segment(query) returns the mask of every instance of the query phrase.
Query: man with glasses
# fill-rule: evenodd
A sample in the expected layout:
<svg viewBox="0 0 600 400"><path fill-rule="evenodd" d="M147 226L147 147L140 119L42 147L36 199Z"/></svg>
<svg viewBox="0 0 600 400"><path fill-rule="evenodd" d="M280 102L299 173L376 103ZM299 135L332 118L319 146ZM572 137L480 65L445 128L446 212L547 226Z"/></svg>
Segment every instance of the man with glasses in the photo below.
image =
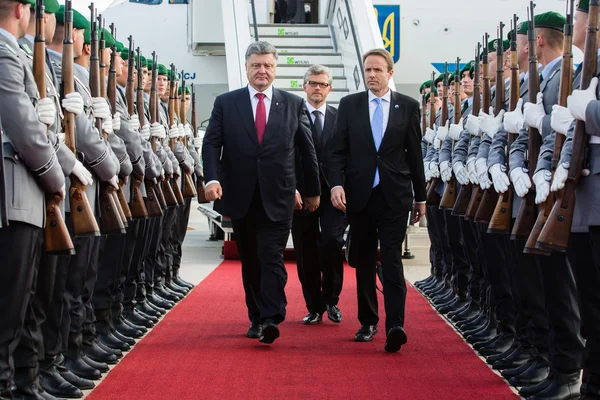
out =
<svg viewBox="0 0 600 400"><path fill-rule="evenodd" d="M303 160L300 153L296 153L296 174L297 178L296 207L292 224L292 235L299 277L308 312L302 323L309 325L316 324L322 321L322 317L325 311L332 322L339 323L342 319L342 315L337 305L342 287L343 275L343 256L342 252L345 223L344 213L333 206L329 197L330 188L321 169L320 176L322 197L319 209L312 213L302 209L305 192L304 177L302 171ZM312 136L319 162L333 133L336 120L337 109L326 104L326 100L332 88L332 75L328 67L320 65L313 65L305 72L303 88L307 96L306 102L307 114L311 122Z"/></svg>

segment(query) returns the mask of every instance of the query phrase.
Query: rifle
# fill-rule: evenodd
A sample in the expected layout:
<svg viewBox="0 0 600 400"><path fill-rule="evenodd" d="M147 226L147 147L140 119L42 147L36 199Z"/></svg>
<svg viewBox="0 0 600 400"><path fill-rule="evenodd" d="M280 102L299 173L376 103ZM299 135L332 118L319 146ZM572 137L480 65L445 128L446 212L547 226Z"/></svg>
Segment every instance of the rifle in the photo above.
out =
<svg viewBox="0 0 600 400"><path fill-rule="evenodd" d="M176 72L174 64L171 64L171 72L169 100L168 106L168 110L169 126L175 125L175 109L177 101L177 88L175 82L175 76ZM184 204L183 194L180 189L179 182L179 178L180 176L174 173L173 186L173 190L178 203L180 204ZM170 138L169 143L170 147L173 152L175 151L175 146L176 138ZM176 166L174 166L174 170L176 170Z"/></svg>
<svg viewBox="0 0 600 400"><path fill-rule="evenodd" d="M441 197L436 190L441 182L441 178L431 178L427 191L426 204L434 206L439 206L441 201ZM432 75L432 87L430 91L430 128L433 129L435 128L436 113L435 108L434 83L435 77L435 71ZM446 115L447 113L447 95L446 97ZM432 145L430 144L428 148ZM442 113L444 112L442 109ZM434 141L435 144L435 138Z"/></svg>
<svg viewBox="0 0 600 400"><path fill-rule="evenodd" d="M145 184L147 195L148 196L144 199L141 194L140 187L142 183L142 179L134 175L136 179L134 186L134 193L137 191L140 200L139 205L145 212L145 216L155 217L159 217L163 215L162 211L162 207L158 199L156 192L156 185L154 180L145 179ZM138 63L137 64L137 77L136 100L137 112L141 127L145 126L145 116L143 90L143 73L141 67L141 56L140 49L139 46L136 50ZM131 107L133 108L133 88L131 91L132 103ZM133 79L130 85L129 80L128 81L128 85L133 86Z"/></svg>
<svg viewBox="0 0 600 400"><path fill-rule="evenodd" d="M567 107L567 97L572 93L573 87L573 56L572 52L573 36L573 26L574 0L567 1L566 22L564 29L563 54L561 65L561 76L559 94L559 106ZM556 198L562 194L551 192L545 202L541 204L537 219L527 241L524 249L524 253L529 253L538 254L540 250L546 251L543 247L537 248L536 244L549 216ZM553 175L558 165L563 144L566 136L556 133L555 138L551 170Z"/></svg>
<svg viewBox="0 0 600 400"><path fill-rule="evenodd" d="M463 185L458 195L453 209L452 214L456 216L466 217L467 212L474 190L478 190L479 186L469 183L467 185ZM480 77L481 79L480 59L481 43L478 43L476 48L474 70L474 88L473 99L472 116L478 116L481 103L481 86Z"/></svg>
<svg viewBox="0 0 600 400"><path fill-rule="evenodd" d="M184 198L192 198L197 196L197 194L194 183L192 178L191 173L184 173L183 185L183 189L182 193ZM186 123L186 111L185 107L186 103L186 88L184 75L184 71L182 69L181 76L182 74L181 98L179 114L180 121L184 124ZM187 135L182 138L183 145L187 148L188 142Z"/></svg>
<svg viewBox="0 0 600 400"><path fill-rule="evenodd" d="M545 250L562 252L566 251L573 219L575 204L575 189L581 177L581 173L584 166L588 140L584 121L578 120L576 122L572 145L572 156L567 179L564 189L558 196L546 223L537 241L538 247ZM598 24L598 14L600 10L600 0L590 0L589 4L588 25L584 50L584 57L581 75L581 91L589 87L591 79L597 74L598 50L597 40Z"/></svg>
<svg viewBox="0 0 600 400"><path fill-rule="evenodd" d="M488 229L488 233L509 233L511 228L512 218L512 211L514 191L511 184L505 193L500 194L492 217ZM510 111L514 111L520 96L520 82L519 69L517 55L517 45L516 34L518 17L515 13L511 22L511 27L514 33L510 43L510 63L511 74L510 81L510 94L509 107ZM507 153L515 139L516 135L507 132ZM507 165L509 157L507 155ZM508 164L508 171L510 169Z"/></svg>
<svg viewBox="0 0 600 400"><path fill-rule="evenodd" d="M447 183L441 200L440 207L441 209L452 210L456 202L457 192L457 181L453 174L451 178ZM460 72L460 58L457 57L454 82L455 89L454 96L454 123L458 124L462 114L460 96L460 81L458 75ZM452 152L454 149L455 141L452 139Z"/></svg>
<svg viewBox="0 0 600 400"><path fill-rule="evenodd" d="M489 70L488 48L489 42L489 35L486 33L483 40L485 45L482 52L483 74L482 81L483 79L482 98L482 109L489 112L491 101L490 75ZM483 198L484 191L480 186L474 184L474 187L471 199L465 215L466 218L476 218L476 215ZM475 116L475 107L473 110ZM478 116L479 111L477 111Z"/></svg>
<svg viewBox="0 0 600 400"><path fill-rule="evenodd" d="M46 217L47 219L44 231L44 239L45 251L50 254L67 254L71 255L75 254L74 246L62 216L62 212L60 206L61 198L55 193L46 193ZM36 0L35 18L36 18L33 61L33 72L40 99L46 98L46 50L44 33L45 25L44 21L45 13L44 0Z"/></svg>
<svg viewBox="0 0 600 400"><path fill-rule="evenodd" d="M116 112L116 71L115 66L116 48L113 44L110 60L108 82L107 93L108 101L114 114ZM132 220L132 212L127 202L122 188L125 183L124 179L119 178L119 188L116 192L117 200L119 204L117 208L121 208L120 212L122 219L124 216L124 225L127 226L127 221ZM116 29L113 23L110 26L112 36L116 38Z"/></svg>
<svg viewBox="0 0 600 400"><path fill-rule="evenodd" d="M496 42L497 59L496 82L496 92L495 101L496 99L494 114L496 116L503 110L505 102L504 68L503 29L505 25L503 22L500 22L498 33L498 38ZM476 222L487 224L491 221L499 196L492 185L491 187L485 190L482 200L475 217Z"/></svg>
<svg viewBox="0 0 600 400"><path fill-rule="evenodd" d="M69 191L70 209L74 235L75 237L88 236L99 236L101 232L99 228L85 191L85 186L75 175L71 175L70 178L71 183ZM61 99L70 93L74 92L74 59L72 30L73 28L73 17L72 4L71 0L67 0L65 5L64 14L64 33L62 58L61 91ZM75 132L76 127L74 114L63 109L64 118L63 123L63 130L65 134L65 145L77 156Z"/></svg>
<svg viewBox="0 0 600 400"><path fill-rule="evenodd" d="M197 175L196 180L196 190L198 195L197 198L199 204L205 204L210 202L206 198L203 177ZM192 82L191 86L192 106L191 119L192 117L192 126L194 138L197 138L198 134L197 133L198 126L197 128L196 104L196 100L194 86Z"/></svg>
<svg viewBox="0 0 600 400"><path fill-rule="evenodd" d="M529 26L528 31L529 61L529 76L528 80L529 88L529 97L530 101L535 102L540 89L538 65L538 59L536 53L536 48L537 36L534 23L534 9L535 5L532 0L528 9ZM524 240L528 238L529 234L533 230L536 218L535 192L533 186L527 194L518 212L511 236L512 240L519 239ZM531 180L535 172L541 144L541 139L538 130L529 126L528 162L529 174Z"/></svg>
<svg viewBox="0 0 600 400"><path fill-rule="evenodd" d="M0 148L0 228L9 226L8 213L7 205L6 200L6 187L5 174L3 144ZM3 143L2 140L3 131L2 126L0 121L0 143Z"/></svg>
<svg viewBox="0 0 600 400"><path fill-rule="evenodd" d="M122 218L117 206L119 203L115 198L116 190L107 182L100 182L100 210L101 214L100 221L101 234L107 234L126 233L125 226ZM94 3L91 3L89 7L91 11L91 49L89 73L90 77L90 92L93 97L101 97L101 84L99 52L98 31L95 12ZM102 129L102 119L96 118L96 127L103 135L105 142L108 136Z"/></svg>

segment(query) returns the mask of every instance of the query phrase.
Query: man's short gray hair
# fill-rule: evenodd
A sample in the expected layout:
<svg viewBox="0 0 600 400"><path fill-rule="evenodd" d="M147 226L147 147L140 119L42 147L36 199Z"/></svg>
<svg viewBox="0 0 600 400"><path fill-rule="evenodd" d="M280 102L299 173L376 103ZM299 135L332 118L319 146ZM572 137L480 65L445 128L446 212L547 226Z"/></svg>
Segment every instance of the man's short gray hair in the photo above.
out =
<svg viewBox="0 0 600 400"><path fill-rule="evenodd" d="M273 54L273 55L277 61L278 57L278 51L273 45L268 42L264 41L257 41L250 44L246 51L245 58L246 62L248 62L249 58L254 54L260 55Z"/></svg>
<svg viewBox="0 0 600 400"><path fill-rule="evenodd" d="M313 75L317 75L326 74L328 78L328 82L331 86L333 79L332 74L329 68L325 66L317 64L310 66L307 70L304 76L304 83L306 84L308 81L310 76Z"/></svg>

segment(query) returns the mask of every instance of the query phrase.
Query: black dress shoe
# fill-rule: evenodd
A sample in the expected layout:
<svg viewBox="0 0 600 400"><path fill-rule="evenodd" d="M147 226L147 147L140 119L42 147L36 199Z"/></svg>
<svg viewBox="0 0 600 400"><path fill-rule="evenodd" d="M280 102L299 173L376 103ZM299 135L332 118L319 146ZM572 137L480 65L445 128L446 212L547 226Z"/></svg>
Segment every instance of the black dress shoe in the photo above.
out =
<svg viewBox="0 0 600 400"><path fill-rule="evenodd" d="M509 356L514 352L520 347L520 343L519 342L515 340L511 346L505 351L504 352L486 357L486 362L491 365L492 364L497 361L501 359L503 359Z"/></svg>
<svg viewBox="0 0 600 400"><path fill-rule="evenodd" d="M280 336L280 332L277 324L273 320L267 319L263 325L262 332L259 341L266 344L271 344Z"/></svg>
<svg viewBox="0 0 600 400"><path fill-rule="evenodd" d="M168 309L162 308L154 304L148 299L143 303L145 304L150 308L155 311L157 312L161 315L165 315Z"/></svg>
<svg viewBox="0 0 600 400"><path fill-rule="evenodd" d="M17 387L12 390L12 400L58 400L57 398L50 394L46 392L35 383L31 383L24 387Z"/></svg>
<svg viewBox="0 0 600 400"><path fill-rule="evenodd" d="M172 302L176 302L179 301L179 297L172 293L167 291L167 289L163 286L159 286L161 287L155 287L154 290L155 294L163 298Z"/></svg>
<svg viewBox="0 0 600 400"><path fill-rule="evenodd" d="M89 390L95 388L95 383L91 380L79 377L69 370L66 366L66 361L65 357L61 354L56 356L55 365L59 373L65 380L81 390Z"/></svg>
<svg viewBox="0 0 600 400"><path fill-rule="evenodd" d="M182 299L183 299L184 295L179 293L172 290L168 287L164 285L162 287L163 292L175 297L175 298L173 301L177 302Z"/></svg>
<svg viewBox="0 0 600 400"><path fill-rule="evenodd" d="M378 330L377 325L362 325L357 332L354 337L354 341L359 342L367 342L372 341L373 337L377 332Z"/></svg>
<svg viewBox="0 0 600 400"><path fill-rule="evenodd" d="M338 306L336 305L326 305L327 314L329 320L335 323L340 323L342 320L342 314Z"/></svg>
<svg viewBox="0 0 600 400"><path fill-rule="evenodd" d="M443 306L438 308L438 312L443 315L445 315L453 311L455 311L463 307L466 303L466 301L457 297L457 300L454 302L445 306Z"/></svg>
<svg viewBox="0 0 600 400"><path fill-rule="evenodd" d="M173 282L174 280L176 284L180 286L189 288L190 290L194 288L194 285L184 280L178 276L172 278Z"/></svg>
<svg viewBox="0 0 600 400"><path fill-rule="evenodd" d="M131 313L124 318L133 324L143 326L147 328L151 328L155 325L154 324L153 322L141 316L137 313Z"/></svg>
<svg viewBox="0 0 600 400"><path fill-rule="evenodd" d="M122 333L115 329L115 330L113 333L114 336L118 339L130 345L130 346L134 346L136 343L135 339L132 338L128 336L123 335Z"/></svg>
<svg viewBox="0 0 600 400"><path fill-rule="evenodd" d="M517 367L525 363L534 356L535 350L534 348L528 348L520 347L508 356L493 363L491 368L498 370L504 370Z"/></svg>
<svg viewBox="0 0 600 400"><path fill-rule="evenodd" d="M550 382L543 390L539 391L532 396L527 399L529 400L559 400L578 399L580 395L580 371L568 374L560 373L553 371L546 380Z"/></svg>
<svg viewBox="0 0 600 400"><path fill-rule="evenodd" d="M154 324L156 324L159 322L159 318L157 317L151 316L139 310L134 308L133 310L133 314L137 315L147 320L148 320Z"/></svg>
<svg viewBox="0 0 600 400"><path fill-rule="evenodd" d="M178 285L173 281L171 279L171 281L167 283L167 287L171 290L181 294L185 296L190 290L189 288Z"/></svg>
<svg viewBox="0 0 600 400"><path fill-rule="evenodd" d="M509 384L516 387L524 387L536 385L545 380L549 373L549 367L547 361L540 358L536 358L536 360L523 372L517 376L509 379ZM531 395L536 392L529 394Z"/></svg>
<svg viewBox="0 0 600 400"><path fill-rule="evenodd" d="M119 358L119 359L123 357L123 354L121 350L114 348L111 347L101 342L96 339L96 341L98 345L100 348L108 353L113 354Z"/></svg>
<svg viewBox="0 0 600 400"><path fill-rule="evenodd" d="M121 323L124 325L125 325L136 330L138 330L145 334L146 333L148 332L148 328L147 328L143 326L137 325L129 321L122 317L119 322L120 325Z"/></svg>
<svg viewBox="0 0 600 400"><path fill-rule="evenodd" d="M92 380L99 380L102 376L101 372L96 369L91 367L80 357L71 358L65 357L66 365L67 369L74 373L76 375L82 378Z"/></svg>
<svg viewBox="0 0 600 400"><path fill-rule="evenodd" d="M169 310L173 307L174 307L175 303L174 303L162 298L155 293L154 294L154 291L152 295L147 297L147 301L149 302L149 305L160 310L164 310L165 312Z"/></svg>
<svg viewBox="0 0 600 400"><path fill-rule="evenodd" d="M82 391L64 379L58 372L56 366L52 365L46 368L40 368L39 377L40 386L47 392L54 396L62 398L79 398L83 397Z"/></svg>
<svg viewBox="0 0 600 400"><path fill-rule="evenodd" d="M120 340L116 337L110 332L106 335L98 334L98 341L103 344L114 349L117 349L123 351L127 351L131 349L130 345Z"/></svg>
<svg viewBox="0 0 600 400"><path fill-rule="evenodd" d="M531 367L532 364L535 363L536 359L532 358L528 360L523 364L517 367L504 370L501 373L502 377L508 380L521 374Z"/></svg>
<svg viewBox="0 0 600 400"><path fill-rule="evenodd" d="M112 365L117 363L118 359L117 355L109 353L100 347L95 340L91 346L84 346L84 351L87 356L94 361L101 362Z"/></svg>
<svg viewBox="0 0 600 400"><path fill-rule="evenodd" d="M398 352L401 348L401 346L407 343L407 335L402 327L394 327L389 330L387 334L386 341L384 349L388 352Z"/></svg>
<svg viewBox="0 0 600 400"><path fill-rule="evenodd" d="M494 344L499 341L501 341L503 337L502 336L501 334L495 334L493 337L487 340L483 341L476 342L473 346L474 349L479 350L484 347L486 347Z"/></svg>
<svg viewBox="0 0 600 400"><path fill-rule="evenodd" d="M322 320L322 316L320 313L310 312L303 318L303 324L308 325L314 325L320 323Z"/></svg>
<svg viewBox="0 0 600 400"><path fill-rule="evenodd" d="M122 321L119 322L119 323L115 325L115 328L116 332L117 332L123 336L134 339L139 338L141 338L144 334L145 333L140 330L132 327L128 324ZM134 342L128 344L135 344L135 339ZM118 335L115 336L119 337L121 339Z"/></svg>
<svg viewBox="0 0 600 400"><path fill-rule="evenodd" d="M98 362L93 360L86 355L84 355L81 357L84 362L91 367L100 371L101 373L108 372L109 370L108 364L102 362Z"/></svg>
<svg viewBox="0 0 600 400"><path fill-rule="evenodd" d="M480 355L484 356L484 357L488 356L497 355L502 353L509 349L512 345L514 341L514 336L510 335L511 336L503 335L501 334L499 339L493 343L487 346L480 348L479 351Z"/></svg>
<svg viewBox="0 0 600 400"><path fill-rule="evenodd" d="M148 301L144 301L142 302L138 302L135 307L137 310L143 312L144 314L149 315L153 317L159 318L164 314L148 305Z"/></svg>
<svg viewBox="0 0 600 400"><path fill-rule="evenodd" d="M260 338L260 337L262 333L262 324L252 322L249 329L247 332L246 336L249 338L256 339Z"/></svg>

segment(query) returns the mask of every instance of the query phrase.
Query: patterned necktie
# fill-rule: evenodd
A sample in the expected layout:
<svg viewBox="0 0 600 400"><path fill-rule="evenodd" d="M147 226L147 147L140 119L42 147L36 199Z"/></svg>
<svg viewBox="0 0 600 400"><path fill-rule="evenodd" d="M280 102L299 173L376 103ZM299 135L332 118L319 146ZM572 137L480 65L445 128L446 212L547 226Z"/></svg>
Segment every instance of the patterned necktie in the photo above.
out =
<svg viewBox="0 0 600 400"><path fill-rule="evenodd" d="M383 115L382 98L375 98L374 101L378 104L373 114L373 117L371 123L372 133L375 146L377 151L379 150L382 141L383 131ZM373 184L373 188L377 186L380 182L379 171L377 167Z"/></svg>
<svg viewBox="0 0 600 400"><path fill-rule="evenodd" d="M266 109L264 101L265 94L261 93L257 93L256 96L259 101L257 107L256 111L255 124L257 133L258 143L261 144L263 139L266 127Z"/></svg>

